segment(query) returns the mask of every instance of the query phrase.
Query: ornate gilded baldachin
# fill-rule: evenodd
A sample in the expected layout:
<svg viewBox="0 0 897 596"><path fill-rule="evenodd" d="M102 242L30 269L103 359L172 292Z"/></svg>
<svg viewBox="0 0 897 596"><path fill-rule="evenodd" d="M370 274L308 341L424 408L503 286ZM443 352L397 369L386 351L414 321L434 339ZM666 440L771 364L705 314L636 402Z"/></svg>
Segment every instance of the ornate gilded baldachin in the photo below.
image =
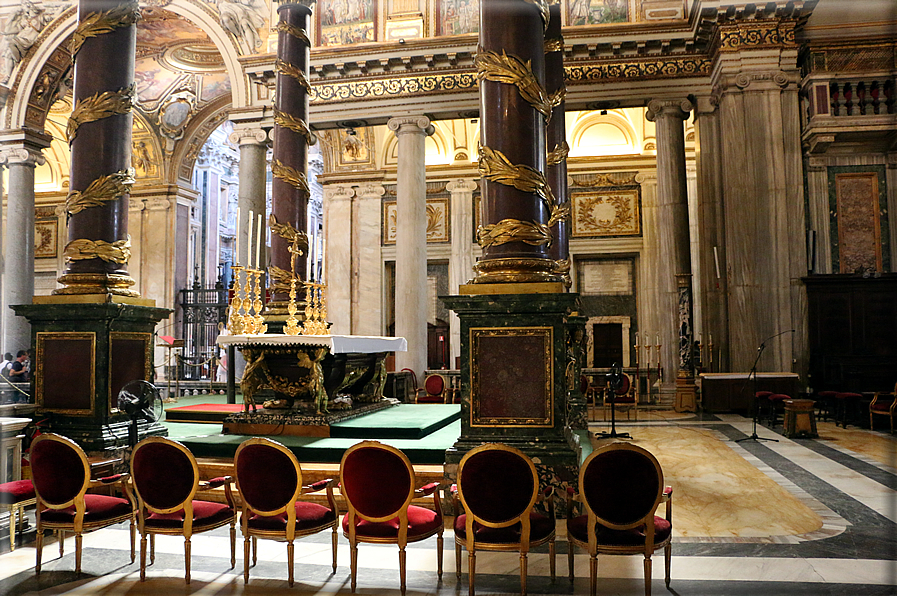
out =
<svg viewBox="0 0 897 596"><path fill-rule="evenodd" d="M66 136L70 145L77 134L79 127L85 124L116 115L128 114L132 109L136 100L136 85L133 83L127 87L114 91L107 91L99 93L79 101L74 108L67 125Z"/></svg>
<svg viewBox="0 0 897 596"><path fill-rule="evenodd" d="M90 183L84 191L71 191L66 200L66 211L70 216L92 207L98 207L129 193L131 186L135 183L134 170L130 168L126 170L121 170L112 174L102 176Z"/></svg>
<svg viewBox="0 0 897 596"><path fill-rule="evenodd" d="M113 262L119 264L124 264L128 262L131 252L130 235L128 238L111 243L101 240L78 239L70 242L66 245L63 254L67 261L87 260L97 258L107 262Z"/></svg>
<svg viewBox="0 0 897 596"><path fill-rule="evenodd" d="M140 9L137 2L123 4L107 11L89 13L81 20L72 36L70 50L73 61L83 44L87 39L112 32L116 29L130 26L137 23L142 17Z"/></svg>

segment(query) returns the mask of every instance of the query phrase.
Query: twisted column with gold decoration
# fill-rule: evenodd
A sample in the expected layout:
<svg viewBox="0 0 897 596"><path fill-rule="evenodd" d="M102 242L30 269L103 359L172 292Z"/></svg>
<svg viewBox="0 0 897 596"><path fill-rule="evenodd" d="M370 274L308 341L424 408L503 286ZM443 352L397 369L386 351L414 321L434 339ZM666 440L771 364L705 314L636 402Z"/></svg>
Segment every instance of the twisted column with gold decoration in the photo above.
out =
<svg viewBox="0 0 897 596"><path fill-rule="evenodd" d="M140 16L137 1L81 0L79 4L79 24L73 36L71 49L75 60L74 107L66 132L71 151L71 170L70 191L66 201L68 216L68 240L64 250L66 270L59 280L65 287L55 290L54 294L100 294L139 297L139 293L131 288L134 283L127 270L131 244L127 226L130 188L134 181L131 159L132 108L136 98L134 79L136 47L136 23Z"/></svg>
<svg viewBox="0 0 897 596"><path fill-rule="evenodd" d="M564 278L554 272L554 262L548 251L553 241L551 227L560 215L553 192L546 178L546 124L552 116L553 102L544 85L545 73L544 33L549 21L548 0L494 0L480 3L480 35L476 63L480 89L481 143L479 150L479 169L482 179L483 224L478 230L478 242L483 248L483 255L475 267L477 274L473 284L506 283L560 282Z"/></svg>
<svg viewBox="0 0 897 596"><path fill-rule="evenodd" d="M307 229L307 207L310 194L307 176L308 168L307 162L308 146L317 142L307 123L310 86L308 80L310 41L307 28L314 0L302 0L298 2L284 2L278 8L278 54L275 66L277 77L274 112L273 157L272 211L269 223L272 231L270 265L273 296L266 309L269 314L284 316L289 302L290 280L294 274L303 280L309 280L311 272L304 271L307 258L297 259L300 271L292 271L290 246L295 246L306 255L309 248Z"/></svg>
<svg viewBox="0 0 897 596"><path fill-rule="evenodd" d="M558 1L549 6L550 19L545 34L545 69L546 91L552 103L552 115L547 127L547 155L546 178L555 198L556 215L552 218L555 222L551 227L552 241L548 253L553 262L553 272L563 277L565 285L568 289L573 283L570 277L569 228L570 207L567 182L567 159L569 148L566 139L565 112L565 99L567 91L564 79L564 40L561 33L561 7Z"/></svg>

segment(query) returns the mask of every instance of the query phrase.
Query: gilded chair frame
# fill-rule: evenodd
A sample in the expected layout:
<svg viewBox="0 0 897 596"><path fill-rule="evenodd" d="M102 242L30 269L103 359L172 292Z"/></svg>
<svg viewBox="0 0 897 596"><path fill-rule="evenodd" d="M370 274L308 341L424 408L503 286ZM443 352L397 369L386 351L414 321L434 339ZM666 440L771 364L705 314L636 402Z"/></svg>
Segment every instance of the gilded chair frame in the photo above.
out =
<svg viewBox="0 0 897 596"><path fill-rule="evenodd" d="M347 505L348 531L342 531L350 544L350 557L351 591L355 592L357 584L358 543L397 544L399 549L401 592L403 596L406 591L406 553L405 548L408 543L408 509L413 499L425 497L432 493L434 497L434 508L439 518L444 520L437 485L431 490L414 488L416 479L412 464L406 455L400 449L375 441L363 441L351 447L345 451L341 460L340 471L341 490ZM399 509L382 516L376 517L365 515L358 511L353 504L350 496L347 492L344 474L346 461L351 454L358 450L369 448L379 449L392 453L399 457L406 467L410 480L410 491ZM399 519L397 538L361 536L357 534L356 518L374 523L387 522L395 518ZM437 534L437 558L438 578L442 578L443 558L443 542L444 522L435 529L413 538L412 542L424 540Z"/></svg>
<svg viewBox="0 0 897 596"><path fill-rule="evenodd" d="M870 430L874 430L874 415L888 416L890 420L890 431L892 435L894 432L894 424L895 412L897 412L897 383L895 383L894 391L890 392L876 392L869 406L870 422ZM873 410L873 406L877 403L880 397L887 397L890 396L891 404L887 411Z"/></svg>
<svg viewBox="0 0 897 596"><path fill-rule="evenodd" d="M416 389L415 399L415 403L420 403L421 397L437 396L441 398L443 403L452 403L451 397L452 392L448 378L444 375L437 373L432 373L425 376L423 386ZM442 381L442 390L440 394L430 394L427 388L427 380L431 377L439 377Z"/></svg>
<svg viewBox="0 0 897 596"><path fill-rule="evenodd" d="M82 448L69 438L53 433L43 433L33 440L31 449L45 441L52 441L65 445L76 453L83 468L83 482L77 494L70 500L59 503L50 503L41 497L37 484L34 482L36 511L36 558L35 573L40 574L41 568L44 530L49 529L58 532L60 558L64 553L64 538L67 531L74 532L76 541L75 560L75 573L81 573L81 559L84 533L99 529L125 521L130 519L131 563L135 561L136 515L136 503L129 486L129 474L113 475L112 481L96 480L91 479L90 464ZM85 495L88 490L102 487L106 488L119 483L122 492L131 505L131 513L96 521L85 521L86 506ZM45 521L41 514L44 509L63 510L75 507L75 513L72 523Z"/></svg>
<svg viewBox="0 0 897 596"><path fill-rule="evenodd" d="M516 448L500 443L486 443L475 448L466 453L460 462L457 473L457 491L452 494L456 520L461 512L458 507L458 499L466 514L465 525L465 539L455 535L456 575L461 578L461 546L465 547L468 553L469 596L475 596L476 550L509 552L516 551L520 553L520 578L521 594L526 596L527 572L527 556L530 549L549 543L550 573L553 581L556 574L556 531L552 530L550 534L544 538L534 541L530 540L531 525L530 514L536 504L547 500L549 515L554 520L553 491L548 495L542 493L536 468L530 457ZM468 460L479 453L490 450L510 452L521 458L530 469L533 479L533 492L526 507L522 513L502 522L491 522L474 514L464 498L461 480L464 468ZM504 528L521 523L520 543L491 543L475 541L474 522L490 528Z"/></svg>
<svg viewBox="0 0 897 596"><path fill-rule="evenodd" d="M10 548L11 552L15 550L16 544L16 533L21 534L24 530L24 524L25 518L24 509L37 503L36 496L31 498L9 503L0 503L0 512L4 511L9 514ZM18 523L18 532L15 530ZM15 519L18 513L18 521Z"/></svg>
<svg viewBox="0 0 897 596"><path fill-rule="evenodd" d="M276 450L288 458L295 468L297 480L295 490L289 501L283 506L273 510L264 510L252 507L242 496L243 492L240 487L240 476L236 473L236 484L238 492L241 496L241 510L240 521L241 531L244 537L244 584L249 582L250 538L252 538L252 564L255 565L257 560L257 537L287 543L288 584L291 588L294 584L294 539L311 535L326 530L329 526L332 530L332 569L336 573L337 565L339 510L333 491L334 480L327 480L326 493L329 505L334 514L334 520L318 526L297 531L295 504L301 495L316 492L322 489L316 485L303 486L301 466L294 453L280 443L264 437L255 437L245 441L238 446L234 458L234 467L237 471L237 463L243 450L254 445L261 445ZM287 519L285 531L255 529L248 526L251 515L272 516L285 514Z"/></svg>
<svg viewBox="0 0 897 596"><path fill-rule="evenodd" d="M588 517L588 542L582 542L568 532L567 539L571 546L568 550L568 568L570 582L574 577L574 558L572 544L587 551L590 557L590 595L595 596L597 589L598 554L623 555L644 554L645 594L650 596L651 592L652 564L651 557L659 548L664 548L665 572L665 584L669 589L670 581L671 543L672 534L660 543L654 544L654 518L657 507L662 503L666 503L665 514L666 520L672 523L672 487L664 487L663 473L659 463L652 453L639 446L622 442L614 442L593 451L580 466L578 493L567 495L567 520L573 519L573 506L575 502L581 503ZM646 457L654 466L658 479L658 490L648 514L629 523L619 524L598 517L589 505L585 496L585 471L593 460L611 451L634 451ZM628 546L612 545L600 545L597 540L596 527L598 523L612 530L630 530L645 525L645 545Z"/></svg>
<svg viewBox="0 0 897 596"><path fill-rule="evenodd" d="M198 491L216 488L209 482L200 480L198 465L192 453L182 444L166 437L156 436L148 436L136 445L132 453L131 462L131 474L134 479L134 491L137 496L138 505L137 510L138 530L140 534L140 581L145 581L147 540L149 535L150 549L150 563L155 563L155 534L183 536L185 540L185 581L188 585L191 580L191 538L194 533L193 520L193 501ZM134 473L134 462L140 449L155 443L166 444L183 453L191 464L194 479L193 486L188 495L183 501L171 507L165 508L154 507L145 502L137 486L137 477ZM196 533L206 532L230 523L231 568L235 567L236 511L231 485L234 480L229 476L222 477L226 502L235 513L229 518L200 528ZM180 527L152 527L146 525L147 513L168 514L174 513L184 510L184 524Z"/></svg>

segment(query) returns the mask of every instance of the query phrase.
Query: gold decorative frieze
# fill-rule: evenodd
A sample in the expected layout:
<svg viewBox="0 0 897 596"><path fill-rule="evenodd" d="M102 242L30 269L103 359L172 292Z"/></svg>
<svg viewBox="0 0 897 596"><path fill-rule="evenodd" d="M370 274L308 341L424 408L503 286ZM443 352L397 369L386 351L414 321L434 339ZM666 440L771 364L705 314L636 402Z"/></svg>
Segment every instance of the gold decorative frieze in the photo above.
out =
<svg viewBox="0 0 897 596"><path fill-rule="evenodd" d="M70 216L89 208L102 206L109 202L117 199L130 192L130 188L135 182L133 170L129 169L102 176L90 183L84 191L71 191L66 200L66 211Z"/></svg>
<svg viewBox="0 0 897 596"><path fill-rule="evenodd" d="M302 172L292 167L282 163L280 160L274 159L272 162L272 176L283 181L306 194L310 193L306 175Z"/></svg>
<svg viewBox="0 0 897 596"><path fill-rule="evenodd" d="M114 91L103 92L83 99L77 102L69 119L66 132L68 142L71 144L77 133L78 128L84 124L116 115L126 114L131 111L136 100L136 87L133 83L127 87Z"/></svg>
<svg viewBox="0 0 897 596"><path fill-rule="evenodd" d="M585 174L572 174L573 186L582 187L610 187L623 186L637 184L638 172L617 172L615 173Z"/></svg>
<svg viewBox="0 0 897 596"><path fill-rule="evenodd" d="M278 58L275 62L275 71L279 74L283 74L295 80L305 89L307 93L311 94L311 87L303 70L296 66L286 62Z"/></svg>
<svg viewBox="0 0 897 596"><path fill-rule="evenodd" d="M276 125L286 128L304 137L309 145L314 145L318 140L305 121L280 110L275 105L274 110L274 121Z"/></svg>
<svg viewBox="0 0 897 596"><path fill-rule="evenodd" d="M141 19L141 12L136 1L132 4L123 4L107 11L95 12L89 14L79 22L78 26L72 36L70 50L73 60L83 44L87 39L111 32L116 29L131 26Z"/></svg>
<svg viewBox="0 0 897 596"><path fill-rule="evenodd" d="M639 199L639 190L636 188L615 190L584 192L574 192L571 197L572 209L572 222L571 237L631 236L640 234Z"/></svg>
<svg viewBox="0 0 897 596"><path fill-rule="evenodd" d="M735 25L725 25L720 27L720 51L735 51L745 47L755 48L760 47L778 47L795 44L795 29L796 21L790 20L776 20L745 23L739 23Z"/></svg>
<svg viewBox="0 0 897 596"><path fill-rule="evenodd" d="M525 221L508 218L497 223L481 226L477 231L477 242L483 249L493 245L500 245L512 242L521 242L531 245L550 245L552 241L550 226L532 221Z"/></svg>
<svg viewBox="0 0 897 596"><path fill-rule="evenodd" d="M524 99L547 119L551 118L552 101L545 89L539 82L533 72L529 62L524 62L514 55L507 55L503 50L501 54L479 48L475 62L477 69L477 76L479 81L485 80L507 84L515 85Z"/></svg>
<svg viewBox="0 0 897 596"><path fill-rule="evenodd" d="M311 46L311 42L305 30L284 21L280 21L276 27L276 31L285 33Z"/></svg>
<svg viewBox="0 0 897 596"><path fill-rule="evenodd" d="M449 209L449 199L444 198L427 199L426 206L427 221L426 234L428 243L450 242ZM397 203L393 201L384 201L383 206L383 218L382 239L383 245L392 245L396 243L397 210Z"/></svg>
<svg viewBox="0 0 897 596"><path fill-rule="evenodd" d="M128 238L111 243L101 240L78 239L70 242L66 245L63 254L67 261L78 260L87 260L97 258L107 262L113 262L119 264L124 264L128 262L131 252L130 235Z"/></svg>
<svg viewBox="0 0 897 596"><path fill-rule="evenodd" d="M658 59L617 61L597 64L565 66L565 80L570 84L612 80L670 78L686 76L702 76L710 74L712 61L709 57L691 57Z"/></svg>

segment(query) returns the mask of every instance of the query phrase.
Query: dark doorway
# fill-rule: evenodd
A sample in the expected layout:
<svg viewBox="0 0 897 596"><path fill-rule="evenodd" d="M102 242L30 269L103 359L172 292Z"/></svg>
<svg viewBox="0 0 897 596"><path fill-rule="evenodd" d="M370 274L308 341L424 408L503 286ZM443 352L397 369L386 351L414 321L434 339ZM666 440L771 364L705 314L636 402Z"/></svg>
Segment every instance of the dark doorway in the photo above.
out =
<svg viewBox="0 0 897 596"><path fill-rule="evenodd" d="M449 327L447 322L437 319L436 324L428 324L428 369L445 369L449 368L449 360L451 352L449 342Z"/></svg>
<svg viewBox="0 0 897 596"><path fill-rule="evenodd" d="M615 364L623 366L622 323L597 323L593 325L593 362L592 366L596 368L609 368Z"/></svg>

